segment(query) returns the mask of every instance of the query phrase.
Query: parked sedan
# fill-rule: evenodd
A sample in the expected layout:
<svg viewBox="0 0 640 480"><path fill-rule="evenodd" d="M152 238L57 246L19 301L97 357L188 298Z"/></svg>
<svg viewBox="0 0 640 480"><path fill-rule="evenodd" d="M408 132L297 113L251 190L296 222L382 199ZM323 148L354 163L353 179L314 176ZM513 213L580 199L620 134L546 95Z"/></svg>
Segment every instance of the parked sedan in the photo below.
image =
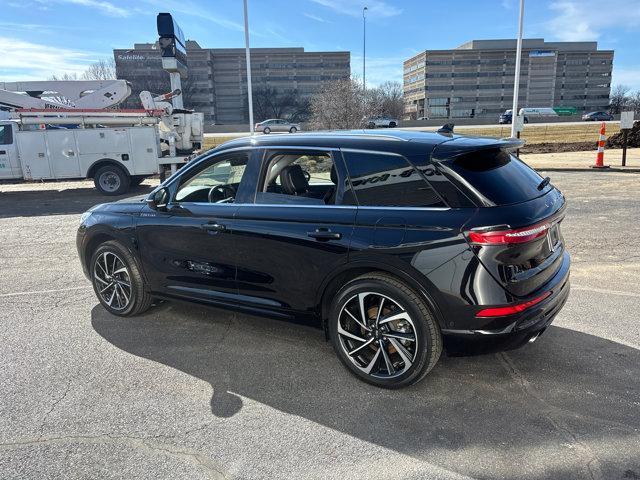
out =
<svg viewBox="0 0 640 480"><path fill-rule="evenodd" d="M510 153L523 144L517 141L409 131L364 134L360 131L257 137L233 140L205 153L165 181L147 197L100 205L83 214L77 237L79 257L101 305L114 316L138 316L151 307L153 297L184 300L310 324L323 329L343 365L358 378L384 388L399 388L418 382L433 368L443 351L465 354L515 348L538 338L561 309L569 294L569 258L560 229L565 212L565 198L552 184ZM274 370L273 375L289 375L286 368Z"/></svg>
<svg viewBox="0 0 640 480"><path fill-rule="evenodd" d="M398 126L399 122L397 119L389 117L383 116L374 117L370 118L365 121L366 128L372 129L375 128L394 128Z"/></svg>
<svg viewBox="0 0 640 480"><path fill-rule="evenodd" d="M609 121L613 120L613 115L606 112L600 111L593 112L589 112L581 116L583 121Z"/></svg>
<svg viewBox="0 0 640 480"><path fill-rule="evenodd" d="M269 119L262 122L255 124L254 130L266 134L273 132L284 132L295 133L301 130L300 124L296 123L292 123L286 120L280 119Z"/></svg>

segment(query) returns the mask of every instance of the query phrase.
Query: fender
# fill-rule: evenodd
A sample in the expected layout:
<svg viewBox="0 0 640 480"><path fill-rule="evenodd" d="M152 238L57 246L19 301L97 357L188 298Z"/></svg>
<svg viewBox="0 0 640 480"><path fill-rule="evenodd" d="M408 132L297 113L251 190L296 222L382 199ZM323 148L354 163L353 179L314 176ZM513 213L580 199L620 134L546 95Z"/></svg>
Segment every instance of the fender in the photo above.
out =
<svg viewBox="0 0 640 480"><path fill-rule="evenodd" d="M416 275L411 275L407 269L399 267L383 260L357 260L346 263L326 277L323 281L316 294L316 304L324 325L326 319L324 313L328 298L324 298L327 288L331 285L334 280L351 271L355 273L359 272L376 271L389 273L406 283L420 294L427 303L435 315L439 325L443 328L444 320L440 306L436 300L437 290L435 286L426 278L417 272L410 272Z"/></svg>

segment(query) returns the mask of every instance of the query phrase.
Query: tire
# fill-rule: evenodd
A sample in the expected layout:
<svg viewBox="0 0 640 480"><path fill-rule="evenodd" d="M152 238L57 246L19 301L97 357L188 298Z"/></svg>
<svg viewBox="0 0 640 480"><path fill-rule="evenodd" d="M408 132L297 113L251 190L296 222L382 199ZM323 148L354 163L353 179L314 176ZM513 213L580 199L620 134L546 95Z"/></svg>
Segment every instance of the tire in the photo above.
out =
<svg viewBox="0 0 640 480"><path fill-rule="evenodd" d="M293 134L297 132L297 128L295 127L291 127L289 131L289 132Z"/></svg>
<svg viewBox="0 0 640 480"><path fill-rule="evenodd" d="M375 129L376 127L375 123L371 122L367 124L367 128L370 129Z"/></svg>
<svg viewBox="0 0 640 480"><path fill-rule="evenodd" d="M417 383L435 366L442 352L442 339L439 327L432 311L418 293L396 278L382 273L371 273L359 277L347 283L335 296L332 302L328 319L330 339L338 358L348 370L363 381L383 388L398 389ZM365 306L364 310L370 329L362 328L362 323L355 320L363 318L361 304ZM382 304L382 315L377 316L378 306ZM393 317L398 320L385 320ZM386 345L381 350L380 345Z"/></svg>
<svg viewBox="0 0 640 480"><path fill-rule="evenodd" d="M265 127L267 128L264 128L263 133L265 134L269 134L271 133L271 129L269 127Z"/></svg>
<svg viewBox="0 0 640 480"><path fill-rule="evenodd" d="M94 291L103 307L112 314L125 317L140 314L149 309L153 299L146 290L143 278L137 263L130 252L116 241L109 241L100 245L92 254L89 266ZM109 282L112 286L108 286Z"/></svg>
<svg viewBox="0 0 640 480"><path fill-rule="evenodd" d="M131 182L131 178L124 170L124 169L116 165L107 165L100 168L95 172L94 179L94 183L97 190L102 194L110 196L124 194L129 188Z"/></svg>
<svg viewBox="0 0 640 480"><path fill-rule="evenodd" d="M395 128L397 126L396 122L390 122L389 127L390 128Z"/></svg>

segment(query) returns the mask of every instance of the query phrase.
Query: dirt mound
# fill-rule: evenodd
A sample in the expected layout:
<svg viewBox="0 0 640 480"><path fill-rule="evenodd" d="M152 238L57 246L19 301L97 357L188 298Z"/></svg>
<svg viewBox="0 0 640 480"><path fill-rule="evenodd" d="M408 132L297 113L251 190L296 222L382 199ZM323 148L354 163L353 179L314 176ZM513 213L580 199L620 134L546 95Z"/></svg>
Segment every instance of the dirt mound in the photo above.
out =
<svg viewBox="0 0 640 480"><path fill-rule="evenodd" d="M633 128L629 130L628 135L628 147L640 147L640 121L635 121L633 127ZM623 146L623 131L613 135L608 138L606 144L607 147L622 148Z"/></svg>
<svg viewBox="0 0 640 480"><path fill-rule="evenodd" d="M519 151L522 153L528 154L568 152L594 150L597 148L597 142L590 141L592 142L580 142L558 143L554 142L546 143L537 143L527 144Z"/></svg>

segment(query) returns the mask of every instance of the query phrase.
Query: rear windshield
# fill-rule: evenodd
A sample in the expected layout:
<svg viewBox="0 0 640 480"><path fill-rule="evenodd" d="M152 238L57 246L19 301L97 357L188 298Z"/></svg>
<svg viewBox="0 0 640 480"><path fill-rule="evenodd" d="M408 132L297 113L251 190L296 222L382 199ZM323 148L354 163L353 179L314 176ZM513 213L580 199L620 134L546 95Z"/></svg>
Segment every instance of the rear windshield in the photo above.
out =
<svg viewBox="0 0 640 480"><path fill-rule="evenodd" d="M493 149L477 151L462 155L445 164L459 175L475 190L493 205L505 205L523 202L543 195L553 187L548 185L541 190L537 190L543 178L532 169L514 156L501 150Z"/></svg>

